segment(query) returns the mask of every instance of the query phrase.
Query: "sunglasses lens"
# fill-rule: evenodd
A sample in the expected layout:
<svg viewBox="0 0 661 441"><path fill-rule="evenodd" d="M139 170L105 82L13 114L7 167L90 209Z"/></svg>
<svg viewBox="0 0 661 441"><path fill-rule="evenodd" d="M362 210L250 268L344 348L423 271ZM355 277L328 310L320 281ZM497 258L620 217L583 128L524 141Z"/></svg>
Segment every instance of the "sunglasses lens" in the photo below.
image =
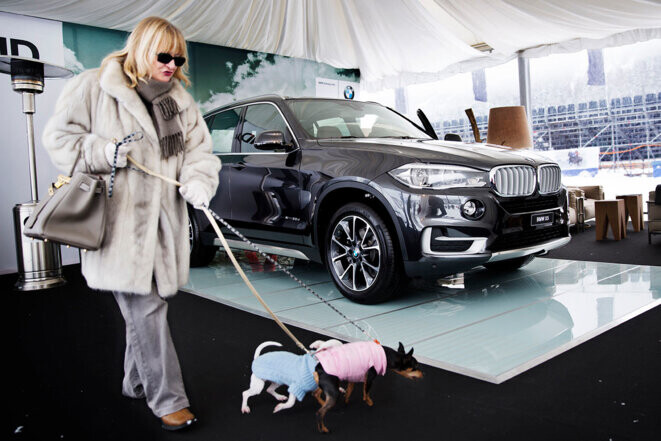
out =
<svg viewBox="0 0 661 441"><path fill-rule="evenodd" d="M173 58L170 54L166 53L159 53L157 56L157 60L161 63L166 64L170 62Z"/></svg>
<svg viewBox="0 0 661 441"><path fill-rule="evenodd" d="M160 53L157 55L157 59L160 63L167 64L174 59L175 65L179 67L185 64L186 58L184 57L174 57L168 53Z"/></svg>

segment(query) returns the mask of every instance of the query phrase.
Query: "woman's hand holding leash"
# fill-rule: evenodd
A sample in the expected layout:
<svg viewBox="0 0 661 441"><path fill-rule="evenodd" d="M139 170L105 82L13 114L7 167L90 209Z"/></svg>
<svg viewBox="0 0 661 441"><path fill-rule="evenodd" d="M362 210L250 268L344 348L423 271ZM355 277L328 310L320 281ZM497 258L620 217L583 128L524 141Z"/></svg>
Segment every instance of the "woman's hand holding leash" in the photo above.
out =
<svg viewBox="0 0 661 441"><path fill-rule="evenodd" d="M114 140L105 146L105 156L108 163L115 168L122 168L127 166L127 156L131 148L127 144L143 139L143 133L140 131L136 131L126 136L120 141Z"/></svg>
<svg viewBox="0 0 661 441"><path fill-rule="evenodd" d="M126 145L122 145L118 146L113 142L109 142L105 147L105 157L110 166L114 166L118 168L123 168L127 166L127 156L130 150L130 146ZM115 154L117 154L116 159L116 164L115 161Z"/></svg>
<svg viewBox="0 0 661 441"><path fill-rule="evenodd" d="M128 160L128 153L130 149L126 144L141 140L144 134L140 131L136 131L126 136L120 141L113 140L113 142L107 144L105 148L105 153L107 161L112 166L108 196L111 199L113 191L116 169L126 167Z"/></svg>
<svg viewBox="0 0 661 441"><path fill-rule="evenodd" d="M192 181L183 185L179 188L179 192L184 199L191 205L195 208L200 209L203 207L207 207L210 199L205 189L203 184L197 181Z"/></svg>

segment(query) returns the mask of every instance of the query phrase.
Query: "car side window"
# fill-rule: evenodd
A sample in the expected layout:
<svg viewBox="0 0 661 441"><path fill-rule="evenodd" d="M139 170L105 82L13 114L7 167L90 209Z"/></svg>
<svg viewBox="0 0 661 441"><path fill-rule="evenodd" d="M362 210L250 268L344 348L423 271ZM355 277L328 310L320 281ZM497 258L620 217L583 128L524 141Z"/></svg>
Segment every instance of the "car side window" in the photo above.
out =
<svg viewBox="0 0 661 441"><path fill-rule="evenodd" d="M236 108L214 115L209 128L213 144L213 153L230 153L232 149L232 145L234 138L235 129L239 122L240 118L241 108Z"/></svg>
<svg viewBox="0 0 661 441"><path fill-rule="evenodd" d="M293 140L285 121L276 107L270 104L256 104L248 107L246 111L240 137L241 145L240 152L261 152L254 147L254 141L259 134L265 131L279 131L283 133L286 143L291 143ZM282 151L285 149L278 149L277 151Z"/></svg>

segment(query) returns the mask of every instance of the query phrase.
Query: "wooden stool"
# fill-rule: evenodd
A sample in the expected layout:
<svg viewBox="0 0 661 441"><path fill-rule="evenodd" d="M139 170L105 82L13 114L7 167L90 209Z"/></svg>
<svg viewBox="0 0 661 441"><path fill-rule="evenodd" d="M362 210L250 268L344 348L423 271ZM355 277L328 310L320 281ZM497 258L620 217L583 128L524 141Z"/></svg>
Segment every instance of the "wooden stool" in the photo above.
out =
<svg viewBox="0 0 661 441"><path fill-rule="evenodd" d="M615 200L599 200L595 201L596 240L602 240L606 237L609 223L615 240L620 240L626 236L625 207L625 203L623 199L617 199Z"/></svg>
<svg viewBox="0 0 661 441"><path fill-rule="evenodd" d="M632 195L620 195L616 196L616 199L623 199L625 202L625 230L629 217L631 217L632 225L635 232L640 231L643 227L643 201L642 194L636 194Z"/></svg>

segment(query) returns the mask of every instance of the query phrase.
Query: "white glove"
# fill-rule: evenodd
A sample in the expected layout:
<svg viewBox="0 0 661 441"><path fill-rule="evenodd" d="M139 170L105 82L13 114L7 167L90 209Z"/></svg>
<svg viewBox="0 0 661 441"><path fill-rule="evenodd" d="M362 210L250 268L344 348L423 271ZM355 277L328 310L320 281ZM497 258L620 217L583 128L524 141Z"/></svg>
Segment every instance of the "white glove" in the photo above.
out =
<svg viewBox="0 0 661 441"><path fill-rule="evenodd" d="M184 185L179 188L179 192L184 199L191 205L196 208L199 208L203 206L208 206L210 199L208 195L204 185L198 181L192 181Z"/></svg>
<svg viewBox="0 0 661 441"><path fill-rule="evenodd" d="M127 166L127 156L130 150L130 146L124 144L119 147L117 154L116 168L122 168ZM105 145L105 156L108 163L112 166L114 158L116 146L111 142Z"/></svg>

